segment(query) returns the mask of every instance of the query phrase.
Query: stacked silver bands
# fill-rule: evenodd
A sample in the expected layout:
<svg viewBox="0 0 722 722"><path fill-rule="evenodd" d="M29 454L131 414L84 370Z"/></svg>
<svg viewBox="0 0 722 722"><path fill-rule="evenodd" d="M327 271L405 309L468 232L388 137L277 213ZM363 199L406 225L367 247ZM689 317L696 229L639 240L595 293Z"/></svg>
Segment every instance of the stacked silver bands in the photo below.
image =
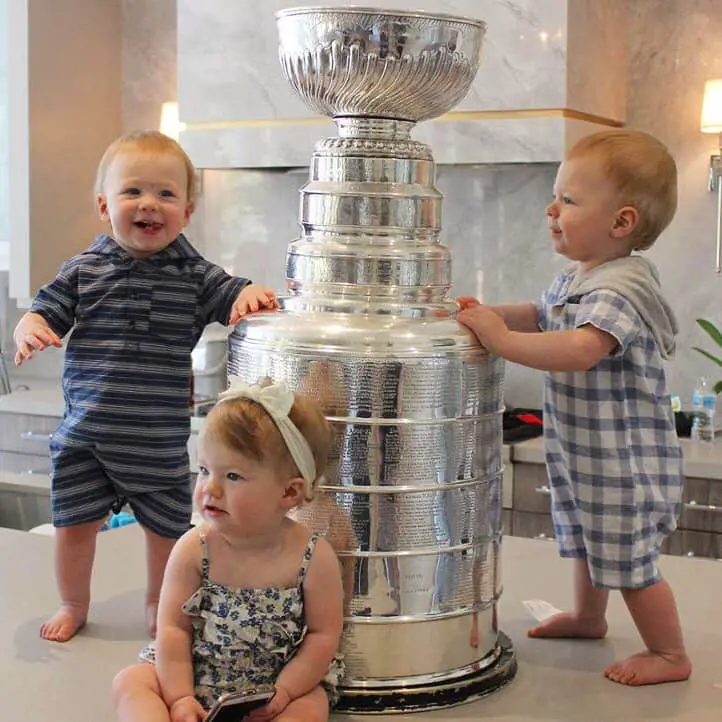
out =
<svg viewBox="0 0 722 722"><path fill-rule="evenodd" d="M348 673L342 691L342 709L376 712L443 707L480 696L513 677L516 665L510 643L497 629L496 608L500 592L502 361L485 353L470 334L455 321L456 305L447 296L451 283L451 256L439 240L442 197L434 185L435 167L430 147L409 138L414 122L444 113L464 96L477 71L484 28L483 22L423 13L402 14L369 8L298 8L277 13L282 68L294 88L312 109L334 116L339 136L319 142L312 156L308 183L301 189L301 237L289 246L286 269L289 296L281 299L283 312L250 318L230 337L229 370L250 384L267 375L318 398L334 428L335 442L329 473L318 499L298 514L308 525L325 531L341 557L345 580L347 625L344 646Z"/></svg>

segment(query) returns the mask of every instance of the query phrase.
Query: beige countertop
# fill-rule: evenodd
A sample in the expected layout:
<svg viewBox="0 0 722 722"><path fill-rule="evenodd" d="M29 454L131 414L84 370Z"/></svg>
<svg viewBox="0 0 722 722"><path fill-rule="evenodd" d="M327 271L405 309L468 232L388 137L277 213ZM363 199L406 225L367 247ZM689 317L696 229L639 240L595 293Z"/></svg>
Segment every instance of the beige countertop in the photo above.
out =
<svg viewBox="0 0 722 722"><path fill-rule="evenodd" d="M505 538L503 558L505 589L500 606L500 627L514 640L519 660L519 672L510 685L477 702L448 710L390 717L335 716L335 720L407 722L429 720L503 722L719 722L722 715L722 564L710 560L664 557L662 568L676 593L689 650L696 668L692 679L686 683L634 689L613 684L602 677L601 670L614 659L640 650L636 633L618 595L612 595L609 612L610 634L605 641L529 640L524 633L532 622L521 603L524 599L543 598L558 607L565 607L571 598L571 571L568 563L558 558L553 544L527 539ZM79 636L64 645L43 641L38 637L38 627L57 602L52 570L52 538L0 529L0 687L3 693L3 719L14 722L75 722L79 720L114 721L109 695L112 678L121 667L133 662L146 640L143 628L143 600L145 572L142 535L135 525L100 534L93 580L94 602L88 626Z"/></svg>

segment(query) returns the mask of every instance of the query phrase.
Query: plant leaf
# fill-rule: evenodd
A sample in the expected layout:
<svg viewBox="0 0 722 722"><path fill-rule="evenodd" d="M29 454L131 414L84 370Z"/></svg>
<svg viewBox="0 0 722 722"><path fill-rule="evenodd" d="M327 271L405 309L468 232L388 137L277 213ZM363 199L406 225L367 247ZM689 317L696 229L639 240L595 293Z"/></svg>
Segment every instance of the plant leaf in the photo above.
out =
<svg viewBox="0 0 722 722"><path fill-rule="evenodd" d="M713 323L704 319L696 319L697 324L705 331L718 346L722 347L722 334Z"/></svg>
<svg viewBox="0 0 722 722"><path fill-rule="evenodd" d="M717 395L718 394L722 393L722 381L715 383L714 390Z"/></svg>
<svg viewBox="0 0 722 722"><path fill-rule="evenodd" d="M693 349L706 357L718 365L722 367L722 359L720 359L705 350L698 347L693 347Z"/></svg>

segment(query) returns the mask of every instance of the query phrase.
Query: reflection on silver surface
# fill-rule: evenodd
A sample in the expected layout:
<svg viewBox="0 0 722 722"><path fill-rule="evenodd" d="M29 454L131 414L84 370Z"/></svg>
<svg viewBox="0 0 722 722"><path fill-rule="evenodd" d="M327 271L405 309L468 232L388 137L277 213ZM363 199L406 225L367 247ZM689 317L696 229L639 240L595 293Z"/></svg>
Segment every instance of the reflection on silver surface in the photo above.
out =
<svg viewBox="0 0 722 722"><path fill-rule="evenodd" d="M276 13L280 42L279 54L284 74L299 95L314 111L330 116L353 115L399 118L417 122L440 115L463 99L478 69L485 26L481 21L438 14L401 12L374 8L295 8Z"/></svg>
<svg viewBox="0 0 722 722"><path fill-rule="evenodd" d="M339 135L317 143L300 203L301 236L289 245L286 266L289 295L281 299L282 312L258 315L239 325L230 338L229 371L250 383L266 375L314 396L321 404L335 432L330 468L318 499L297 512L297 518L325 533L339 555L344 575L347 627L343 644L348 668L341 699L382 690L424 690L412 708L425 706L430 689L446 696L428 702L428 707L456 703L480 694L479 675L505 661L493 674L495 687L513 677L515 662L509 645L500 645L495 609L500 593L502 387L504 362L481 349L473 336L455 321L456 305L449 297L452 258L439 239L442 197L434 185L434 163L430 148L410 138L413 121L444 113L466 93L477 67L484 23L433 15L341 8L315 8L278 14L281 58L292 85L314 108L336 116ZM370 711L395 710L384 691ZM388 70L398 58L405 75Z"/></svg>

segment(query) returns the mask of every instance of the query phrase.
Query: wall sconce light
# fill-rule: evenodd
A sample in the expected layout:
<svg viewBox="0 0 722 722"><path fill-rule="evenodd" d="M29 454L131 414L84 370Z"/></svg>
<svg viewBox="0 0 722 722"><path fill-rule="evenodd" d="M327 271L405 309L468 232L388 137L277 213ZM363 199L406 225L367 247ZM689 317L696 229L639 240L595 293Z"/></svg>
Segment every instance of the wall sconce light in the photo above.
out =
<svg viewBox="0 0 722 722"><path fill-rule="evenodd" d="M179 108L177 102L164 102L161 107L160 132L178 141L180 132L186 129L186 124L179 121Z"/></svg>
<svg viewBox="0 0 722 722"><path fill-rule="evenodd" d="M708 191L717 192L717 214L716 235L715 268L716 273L722 273L722 79L706 80L701 118L701 131L705 133L719 133L719 142L720 154L711 155L708 179Z"/></svg>

